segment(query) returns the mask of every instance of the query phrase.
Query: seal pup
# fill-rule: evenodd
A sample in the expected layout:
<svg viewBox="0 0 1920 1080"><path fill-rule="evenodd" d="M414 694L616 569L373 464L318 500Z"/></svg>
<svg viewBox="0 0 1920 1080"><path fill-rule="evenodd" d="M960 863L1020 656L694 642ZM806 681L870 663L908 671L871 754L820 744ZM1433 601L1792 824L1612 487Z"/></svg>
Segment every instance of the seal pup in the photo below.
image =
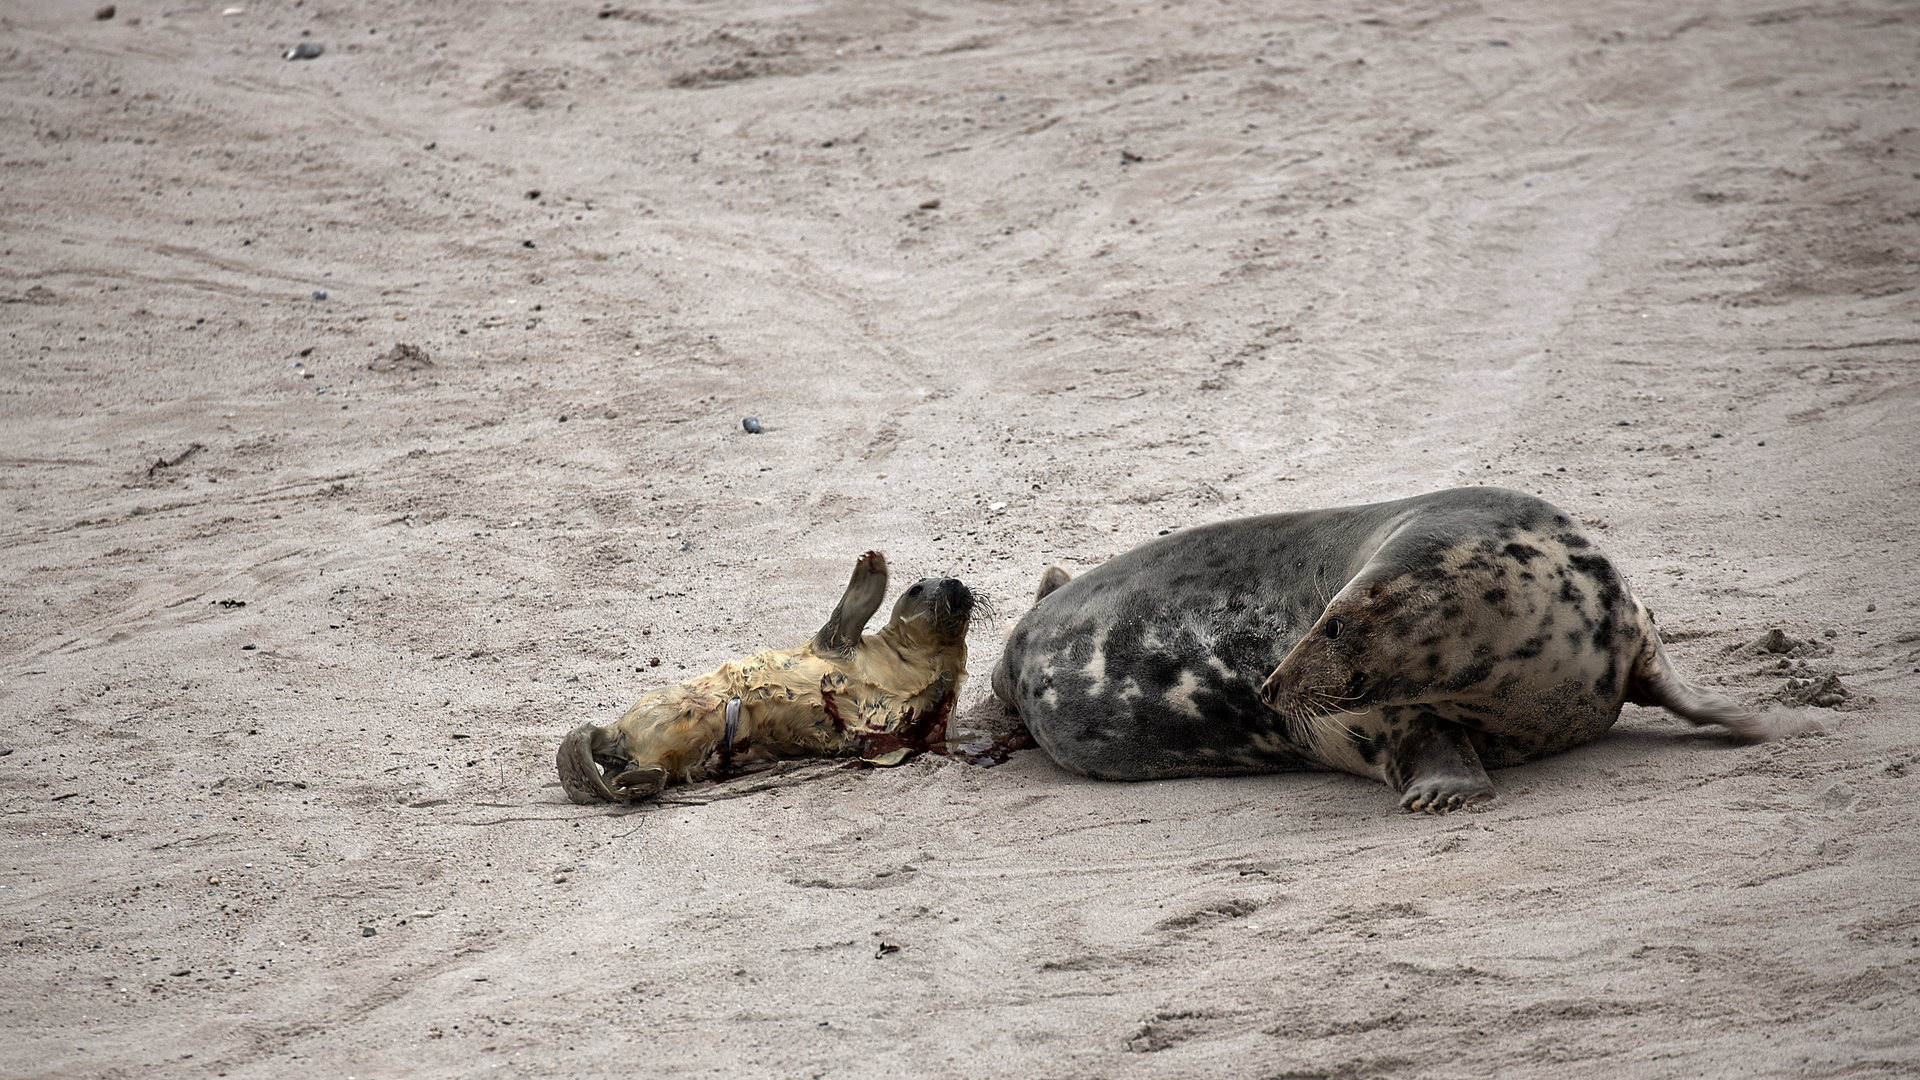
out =
<svg viewBox="0 0 1920 1080"><path fill-rule="evenodd" d="M1566 514L1532 495L1476 486L1376 504L1245 518L1187 529L1134 549L1076 578L1053 566L1043 575L1034 606L1014 628L992 676L995 695L1021 717L1036 741L1062 768L1115 781L1331 768L1378 779L1400 794L1402 809L1443 813L1494 797L1486 769L1520 764L1594 740L1615 723L1624 702L1662 706L1697 724L1719 724L1745 740L1765 740L1819 727L1799 713L1755 713L1723 695L1688 684L1668 661L1651 615L1584 531Z"/></svg>
<svg viewBox="0 0 1920 1080"><path fill-rule="evenodd" d="M648 693L611 726L583 725L563 738L555 758L563 789L574 803L631 802L655 796L669 784L732 776L756 764L789 757L860 755L877 764L897 764L913 753L945 740L945 726L965 676L966 635L975 600L966 586L956 579L922 579L899 596L888 623L875 635L861 632L885 599L889 571L882 553L870 550L857 560L847 589L824 626L811 639L792 649L766 651L728 663L707 674Z"/></svg>

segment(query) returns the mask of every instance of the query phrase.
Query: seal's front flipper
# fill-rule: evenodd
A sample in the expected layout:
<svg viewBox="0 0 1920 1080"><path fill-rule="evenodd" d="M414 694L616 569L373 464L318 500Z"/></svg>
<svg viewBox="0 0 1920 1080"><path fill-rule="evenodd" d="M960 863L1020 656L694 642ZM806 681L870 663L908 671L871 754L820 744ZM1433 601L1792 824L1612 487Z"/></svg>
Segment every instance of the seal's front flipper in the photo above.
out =
<svg viewBox="0 0 1920 1080"><path fill-rule="evenodd" d="M1402 810L1442 814L1494 799L1494 788L1465 730L1432 714L1423 713L1413 718L1403 730L1390 734L1385 768L1388 782L1403 794L1399 805Z"/></svg>
<svg viewBox="0 0 1920 1080"><path fill-rule="evenodd" d="M846 591L830 617L815 637L816 649L848 650L859 644L864 627L884 601L887 586L888 570L884 556L879 551L869 551L858 559Z"/></svg>

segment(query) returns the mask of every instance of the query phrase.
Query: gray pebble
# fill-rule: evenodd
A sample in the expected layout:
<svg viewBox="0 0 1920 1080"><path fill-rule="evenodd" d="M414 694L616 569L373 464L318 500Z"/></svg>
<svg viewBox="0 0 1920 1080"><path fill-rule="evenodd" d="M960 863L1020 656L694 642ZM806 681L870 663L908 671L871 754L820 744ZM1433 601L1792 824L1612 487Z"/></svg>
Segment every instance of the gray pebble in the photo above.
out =
<svg viewBox="0 0 1920 1080"><path fill-rule="evenodd" d="M742 426L744 431L750 434L759 434L763 431L760 421L755 417L750 416L742 419Z"/></svg>
<svg viewBox="0 0 1920 1080"><path fill-rule="evenodd" d="M283 58L287 60L309 60L319 57L324 52L324 47L320 44L309 42L301 42L283 54Z"/></svg>
<svg viewBox="0 0 1920 1080"><path fill-rule="evenodd" d="M329 298L326 290L313 290L310 297L315 301L323 301Z"/></svg>

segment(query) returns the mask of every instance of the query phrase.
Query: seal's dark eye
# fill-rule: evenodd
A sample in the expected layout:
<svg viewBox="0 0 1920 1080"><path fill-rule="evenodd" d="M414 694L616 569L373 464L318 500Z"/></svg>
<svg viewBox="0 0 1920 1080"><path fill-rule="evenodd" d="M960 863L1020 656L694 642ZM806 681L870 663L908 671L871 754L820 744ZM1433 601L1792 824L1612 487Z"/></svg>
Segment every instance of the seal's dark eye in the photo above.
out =
<svg viewBox="0 0 1920 1080"><path fill-rule="evenodd" d="M1332 617L1327 620L1323 629L1324 636L1330 640L1339 639L1347 626L1346 619L1339 617Z"/></svg>
<svg viewBox="0 0 1920 1080"><path fill-rule="evenodd" d="M922 591L922 587L920 585L916 585L909 589L907 595L912 596L917 596Z"/></svg>

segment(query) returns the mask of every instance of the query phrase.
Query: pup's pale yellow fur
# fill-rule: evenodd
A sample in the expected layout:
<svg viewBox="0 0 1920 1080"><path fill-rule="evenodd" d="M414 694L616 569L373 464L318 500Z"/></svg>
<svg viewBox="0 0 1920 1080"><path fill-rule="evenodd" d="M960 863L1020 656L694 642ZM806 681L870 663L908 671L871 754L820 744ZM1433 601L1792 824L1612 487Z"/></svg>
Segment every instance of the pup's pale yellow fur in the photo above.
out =
<svg viewBox="0 0 1920 1080"><path fill-rule="evenodd" d="M874 635L860 632L884 599L888 572L883 555L869 551L857 561L847 591L820 633L793 649L765 651L724 665L710 673L647 693L613 725L576 728L562 743L556 761L565 791L574 802L627 801L650 797L670 783L687 782L761 762L802 756L887 755L939 738L965 675L965 634L973 600L959 581L922 580L901 596L888 623ZM740 703L733 741L724 747L727 706L736 697Z"/></svg>

